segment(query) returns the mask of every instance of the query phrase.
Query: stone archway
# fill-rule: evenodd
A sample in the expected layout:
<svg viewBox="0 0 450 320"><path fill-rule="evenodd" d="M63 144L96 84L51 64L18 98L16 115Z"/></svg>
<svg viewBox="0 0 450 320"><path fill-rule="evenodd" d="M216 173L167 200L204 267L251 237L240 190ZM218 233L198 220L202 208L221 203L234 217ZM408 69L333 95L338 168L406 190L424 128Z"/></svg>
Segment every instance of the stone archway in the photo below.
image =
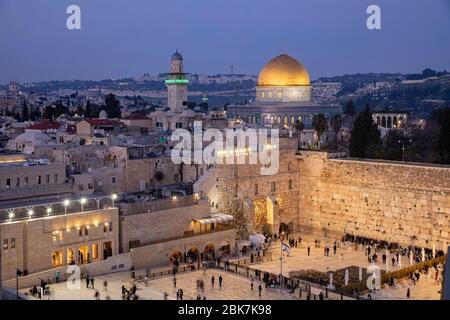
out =
<svg viewBox="0 0 450 320"><path fill-rule="evenodd" d="M214 260L215 258L215 245L211 243L207 243L209 244L205 245L203 252L203 260L209 261L210 260Z"/></svg>

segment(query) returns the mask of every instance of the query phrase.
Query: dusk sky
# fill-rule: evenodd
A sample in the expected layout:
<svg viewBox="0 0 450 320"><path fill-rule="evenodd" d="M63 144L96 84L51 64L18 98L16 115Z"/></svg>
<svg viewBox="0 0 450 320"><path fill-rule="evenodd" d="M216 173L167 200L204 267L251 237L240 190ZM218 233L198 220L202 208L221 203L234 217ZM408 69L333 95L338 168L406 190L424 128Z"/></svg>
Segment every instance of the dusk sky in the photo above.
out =
<svg viewBox="0 0 450 320"><path fill-rule="evenodd" d="M91 79L96 80L167 72L171 54L177 49L183 54L186 72L207 74L228 73L232 64L236 73L257 74L268 60L285 50L306 65L312 78L361 72L419 72L427 67L450 71L450 0L225 0L4 0L0 0L0 84L15 80L22 82L49 80ZM67 30L66 25L66 7L74 3L81 7L82 30ZM371 3L381 6L381 30L370 30L366 28L367 8Z"/></svg>

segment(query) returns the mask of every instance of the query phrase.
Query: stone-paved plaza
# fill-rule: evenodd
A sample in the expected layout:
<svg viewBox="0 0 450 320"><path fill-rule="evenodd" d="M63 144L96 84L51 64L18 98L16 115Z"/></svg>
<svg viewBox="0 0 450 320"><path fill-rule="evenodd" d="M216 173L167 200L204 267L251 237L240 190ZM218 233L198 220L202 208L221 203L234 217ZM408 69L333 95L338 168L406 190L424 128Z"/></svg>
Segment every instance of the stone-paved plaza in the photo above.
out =
<svg viewBox="0 0 450 320"><path fill-rule="evenodd" d="M137 281L137 295L144 300L162 300L167 294L167 299L171 300L176 299L176 291L183 288L185 301L196 299L199 294L196 284L198 280L204 280L204 292L199 293L201 297L205 296L207 300L246 300L263 299L268 300L291 299L295 300L306 299L305 290L301 297L298 288L293 294L285 287L281 293L279 287L271 288L265 288L264 283L255 278L253 291L251 287L251 278L217 269L207 269L180 273L176 274L176 289L174 285L173 276L166 276L145 281L141 280ZM283 275L288 276L290 272L311 269L322 272L331 272L344 269L351 266L367 268L369 264L363 248L338 242L337 254L333 253L333 239L326 240L322 239L319 247L315 247L314 237L303 237L301 243L291 249L290 256L283 255ZM408 288L410 289L410 299L417 299L436 300L440 298L440 285L436 284L432 276L424 276L415 285L410 279L400 279L394 287L384 287L380 290L371 293L372 299L407 299L406 293ZM132 284L130 272L121 272L95 277L95 287L99 293L99 298L117 300L122 299L121 286L131 289ZM86 288L85 280L83 278L80 289L69 290L65 282L51 285L51 296L46 298L61 300L75 300L94 299L95 290ZM250 264L251 268L274 274L280 274L280 241L272 244L264 260ZM312 298L326 292L316 287L311 287ZM390 262L388 267L391 272L401 268L397 265L393 266L390 261L391 255L386 259ZM342 296L330 292L328 296L331 299L340 300ZM331 248L329 256L325 256L323 248L326 244ZM403 257L402 267L409 266L409 260ZM378 262L379 269L386 270L386 264ZM245 257L247 263L251 261L248 256L240 258L241 265ZM223 286L219 287L219 276L223 276ZM258 293L258 287L260 283L262 287L262 297ZM108 284L107 291L104 290L103 283L105 279ZM215 286L211 285L211 276L215 276ZM136 274L141 275L146 271L137 269ZM308 245L310 249L310 255L307 254ZM167 266L159 270L167 270ZM151 271L158 272L158 268ZM378 254L381 258L383 252ZM330 279L326 279L327 284ZM359 279L349 279L355 281Z"/></svg>

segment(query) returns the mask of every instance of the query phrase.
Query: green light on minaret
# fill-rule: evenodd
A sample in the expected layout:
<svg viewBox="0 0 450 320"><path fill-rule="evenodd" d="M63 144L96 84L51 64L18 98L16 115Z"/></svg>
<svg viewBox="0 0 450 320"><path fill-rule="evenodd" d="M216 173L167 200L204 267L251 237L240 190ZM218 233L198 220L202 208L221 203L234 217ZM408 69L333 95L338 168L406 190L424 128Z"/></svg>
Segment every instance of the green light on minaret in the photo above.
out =
<svg viewBox="0 0 450 320"><path fill-rule="evenodd" d="M188 84L189 82L189 80L185 79L169 79L164 81L166 82L164 83L169 84Z"/></svg>

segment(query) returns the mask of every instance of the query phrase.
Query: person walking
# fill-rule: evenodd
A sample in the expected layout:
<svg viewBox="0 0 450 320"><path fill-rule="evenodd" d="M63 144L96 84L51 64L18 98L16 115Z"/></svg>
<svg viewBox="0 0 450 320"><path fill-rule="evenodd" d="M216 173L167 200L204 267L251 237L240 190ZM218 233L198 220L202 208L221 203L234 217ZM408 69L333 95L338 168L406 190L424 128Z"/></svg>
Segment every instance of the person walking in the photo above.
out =
<svg viewBox="0 0 450 320"><path fill-rule="evenodd" d="M183 297L184 293L183 289L178 290L180 291L180 300L183 300Z"/></svg>
<svg viewBox="0 0 450 320"><path fill-rule="evenodd" d="M86 288L89 288L90 282L90 280L89 275L86 275Z"/></svg>
<svg viewBox="0 0 450 320"><path fill-rule="evenodd" d="M179 300L180 296L180 291L179 289L176 293L176 300Z"/></svg>
<svg viewBox="0 0 450 320"><path fill-rule="evenodd" d="M215 278L213 275L211 278L211 286L214 287L215 279Z"/></svg>
<svg viewBox="0 0 450 320"><path fill-rule="evenodd" d="M57 270L55 275L56 283L59 283L60 277L60 272L61 271Z"/></svg>
<svg viewBox="0 0 450 320"><path fill-rule="evenodd" d="M310 256L310 248L308 245L307 252L308 256Z"/></svg>
<svg viewBox="0 0 450 320"><path fill-rule="evenodd" d="M103 283L103 287L105 292L107 292L108 283L106 279L105 279Z"/></svg>
<svg viewBox="0 0 450 320"><path fill-rule="evenodd" d="M221 276L219 276L219 287L222 287L223 277Z"/></svg>
<svg viewBox="0 0 450 320"><path fill-rule="evenodd" d="M259 296L261 297L262 295L262 287L260 283L258 287Z"/></svg>
<svg viewBox="0 0 450 320"><path fill-rule="evenodd" d="M95 289L94 284L94 278L92 278L90 279L91 283L91 288L94 289Z"/></svg>
<svg viewBox="0 0 450 320"><path fill-rule="evenodd" d="M251 290L254 290L254 280L252 277L251 282Z"/></svg>
<svg viewBox="0 0 450 320"><path fill-rule="evenodd" d="M407 291L406 297L409 299L410 299L410 288L408 288Z"/></svg>
<svg viewBox="0 0 450 320"><path fill-rule="evenodd" d="M173 284L174 288L176 288L177 282L177 280L175 276L173 278Z"/></svg>

